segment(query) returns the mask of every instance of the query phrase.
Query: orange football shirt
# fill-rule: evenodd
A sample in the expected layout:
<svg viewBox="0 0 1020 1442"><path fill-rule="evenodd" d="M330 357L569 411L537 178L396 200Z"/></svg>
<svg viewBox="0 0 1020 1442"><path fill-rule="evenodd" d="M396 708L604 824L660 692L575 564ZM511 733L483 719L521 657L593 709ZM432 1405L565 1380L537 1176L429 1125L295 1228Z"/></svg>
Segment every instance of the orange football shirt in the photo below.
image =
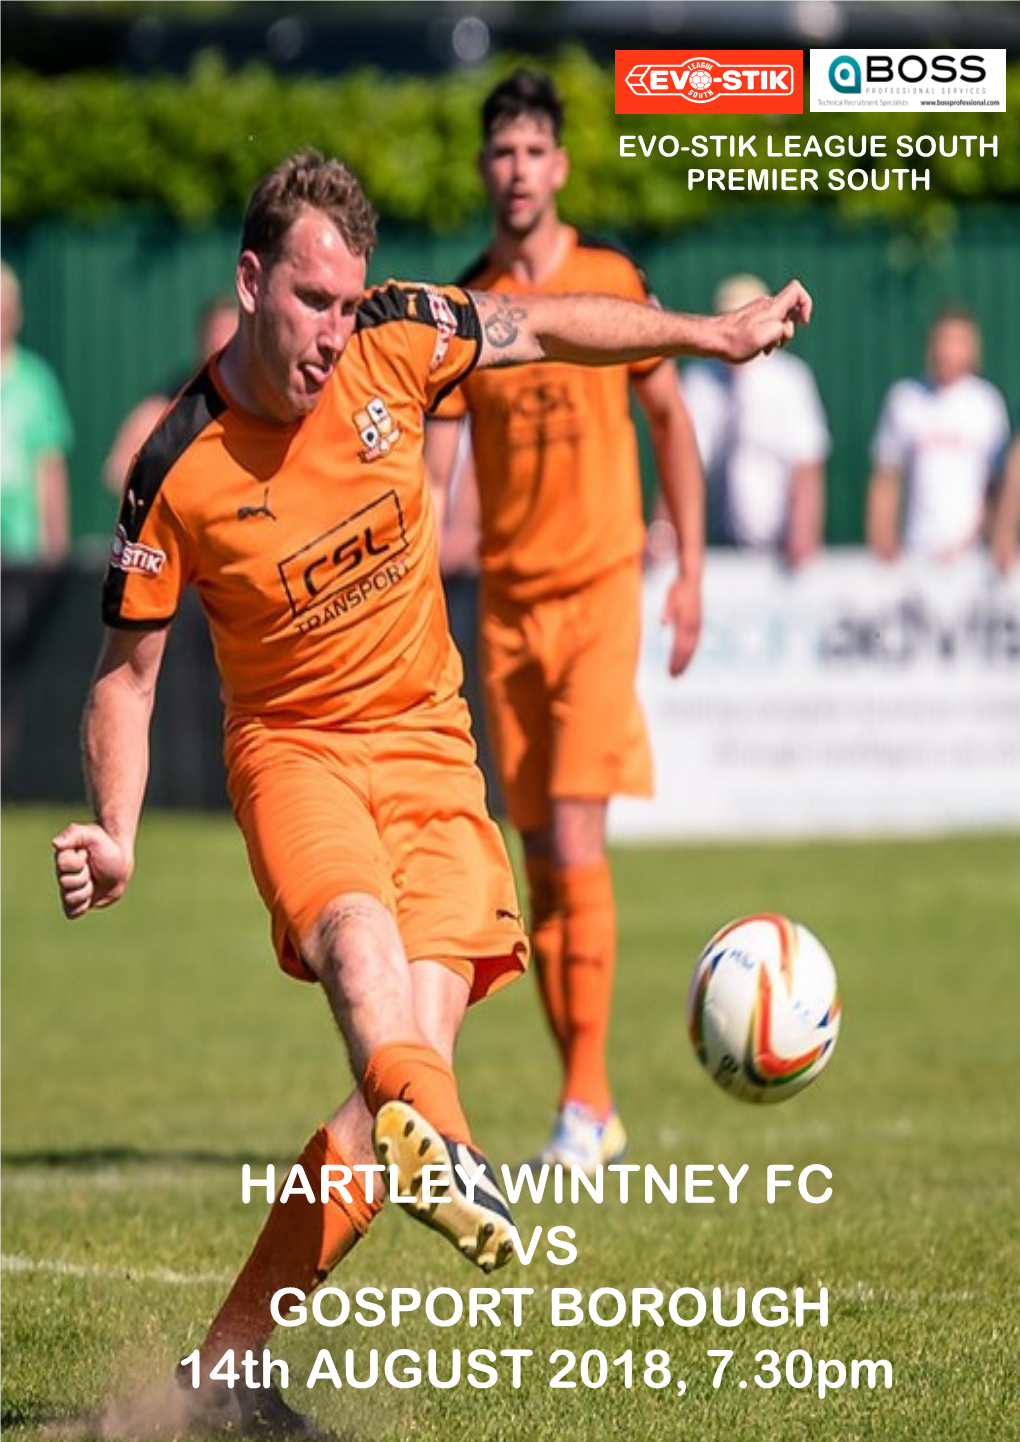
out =
<svg viewBox="0 0 1020 1442"><path fill-rule="evenodd" d="M199 372L177 399L139 453L128 480L104 587L103 616L109 626L155 628L171 622L186 584L195 585L209 620L229 719L259 717L283 724L348 725L378 722L460 689L460 658L450 639L438 567L435 524L422 461L423 413L473 368L481 348L476 307L460 289L390 282L368 292L359 308L355 331L313 413L288 427L268 423L235 406L226 394L215 361Z"/></svg>
<svg viewBox="0 0 1020 1442"><path fill-rule="evenodd" d="M582 366L555 362L475 371L437 410L441 418L452 418L469 412L481 510L481 565L486 584L503 598L524 604L581 587L617 564L641 554L644 532L637 438L630 414L629 379L655 369L655 359L626 366ZM459 278L465 288L517 295L599 292L643 302L650 297L640 268L618 248L585 238L569 227L567 250L558 268L538 285L530 285L495 267L486 256Z"/></svg>

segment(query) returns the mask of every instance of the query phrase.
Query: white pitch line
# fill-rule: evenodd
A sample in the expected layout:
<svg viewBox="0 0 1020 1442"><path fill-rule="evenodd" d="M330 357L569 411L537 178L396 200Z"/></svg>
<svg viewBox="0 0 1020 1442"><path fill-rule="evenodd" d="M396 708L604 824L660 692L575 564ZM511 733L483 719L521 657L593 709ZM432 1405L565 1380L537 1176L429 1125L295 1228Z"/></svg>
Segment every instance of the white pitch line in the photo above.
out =
<svg viewBox="0 0 1020 1442"><path fill-rule="evenodd" d="M43 1168L14 1169L10 1167L3 1169L3 1190L20 1193L40 1193L96 1190L111 1191L129 1188L133 1190L152 1189L166 1190L171 1187L195 1187L195 1174L163 1167L110 1167L86 1170Z"/></svg>
<svg viewBox="0 0 1020 1442"><path fill-rule="evenodd" d="M232 1274L225 1271L183 1272L168 1268L140 1268L128 1265L78 1263L55 1259L35 1259L19 1255L1 1254L0 1259L0 1271L21 1274L46 1274L100 1281L117 1280L128 1282L151 1282L174 1286L204 1285L229 1281Z"/></svg>

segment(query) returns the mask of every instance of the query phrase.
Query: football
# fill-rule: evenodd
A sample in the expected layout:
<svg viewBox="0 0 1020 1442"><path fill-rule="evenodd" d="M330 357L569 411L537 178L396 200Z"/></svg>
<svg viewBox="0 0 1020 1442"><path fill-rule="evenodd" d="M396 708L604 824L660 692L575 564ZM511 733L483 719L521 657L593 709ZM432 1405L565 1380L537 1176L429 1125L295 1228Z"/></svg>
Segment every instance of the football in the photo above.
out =
<svg viewBox="0 0 1020 1442"><path fill-rule="evenodd" d="M688 1032L697 1057L714 1082L731 1097L751 1103L776 1103L791 1097L817 1078L832 1056L840 1029L840 1005L835 968L826 948L806 927L775 913L737 919L716 933L705 947L694 970L687 999Z"/></svg>

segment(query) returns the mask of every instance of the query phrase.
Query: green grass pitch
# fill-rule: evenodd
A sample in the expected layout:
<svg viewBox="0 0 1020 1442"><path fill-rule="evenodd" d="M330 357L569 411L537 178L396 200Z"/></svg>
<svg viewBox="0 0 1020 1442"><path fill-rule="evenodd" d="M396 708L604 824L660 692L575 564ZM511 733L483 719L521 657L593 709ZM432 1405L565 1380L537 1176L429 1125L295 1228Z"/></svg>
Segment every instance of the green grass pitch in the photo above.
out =
<svg viewBox="0 0 1020 1442"><path fill-rule="evenodd" d="M271 1351L289 1364L291 1402L351 1441L629 1442L755 1438L757 1442L999 1442L1020 1437L1020 1124L1020 836L983 836L919 841L620 849L613 855L620 902L620 958L611 1052L618 1103L631 1131L631 1162L749 1166L735 1206L717 1185L715 1204L522 1202L515 1215L523 1234L560 1224L574 1229L577 1261L557 1266L544 1253L486 1279L392 1206L331 1283L345 1289L533 1287L521 1325L435 1327L416 1314L395 1328L305 1326L275 1335ZM143 825L138 876L121 906L71 927L60 918L50 875L49 837L64 818L31 809L3 815L3 1128L2 1139L3 1427L18 1439L91 1435L80 1421L104 1402L160 1381L195 1344L264 1216L264 1203L241 1204L241 1164L284 1166L348 1087L345 1063L322 997L275 972L264 919L230 818L148 815ZM832 1065L812 1088L778 1108L745 1107L721 1095L698 1069L684 1035L684 998L692 964L705 940L725 920L758 909L781 910L807 923L828 944L840 975L844 1028ZM457 1065L476 1135L497 1163L527 1155L546 1135L557 1072L528 978L469 1016ZM829 1291L828 1327L700 1324L552 1327L552 1289L659 1288L721 1289L725 1308L765 1287ZM320 1350L354 1350L363 1377L370 1351L436 1350L444 1377L455 1353L528 1348L516 1391L505 1362L492 1389L419 1387L303 1385ZM814 1207L789 1191L768 1206L763 1181L769 1163L824 1164L833 1172L831 1201ZM849 1384L818 1397L820 1362L888 1360L893 1386ZM670 1385L645 1385L645 1353L669 1352ZM551 1388L556 1349L574 1352L573 1388ZM778 1353L779 1385L766 1390L753 1379L768 1375L764 1349ZM715 1349L734 1353L717 1390Z"/></svg>

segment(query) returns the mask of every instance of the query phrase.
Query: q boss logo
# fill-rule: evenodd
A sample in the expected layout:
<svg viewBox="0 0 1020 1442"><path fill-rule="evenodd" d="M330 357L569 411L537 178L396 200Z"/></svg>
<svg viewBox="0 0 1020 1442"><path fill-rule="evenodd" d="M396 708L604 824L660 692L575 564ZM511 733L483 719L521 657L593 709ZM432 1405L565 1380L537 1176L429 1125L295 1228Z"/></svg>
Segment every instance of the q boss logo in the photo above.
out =
<svg viewBox="0 0 1020 1442"><path fill-rule="evenodd" d="M832 89L841 94L861 94L863 86L884 86L899 84L908 86L933 85L937 86L978 85L986 79L987 71L981 54L917 52L889 52L867 51L857 55L843 54L836 56L828 66L828 80Z"/></svg>
<svg viewBox="0 0 1020 1442"><path fill-rule="evenodd" d="M711 55L674 51L616 51L616 114L645 114L712 113L720 115L750 113L803 113L803 57L801 51L715 51Z"/></svg>

